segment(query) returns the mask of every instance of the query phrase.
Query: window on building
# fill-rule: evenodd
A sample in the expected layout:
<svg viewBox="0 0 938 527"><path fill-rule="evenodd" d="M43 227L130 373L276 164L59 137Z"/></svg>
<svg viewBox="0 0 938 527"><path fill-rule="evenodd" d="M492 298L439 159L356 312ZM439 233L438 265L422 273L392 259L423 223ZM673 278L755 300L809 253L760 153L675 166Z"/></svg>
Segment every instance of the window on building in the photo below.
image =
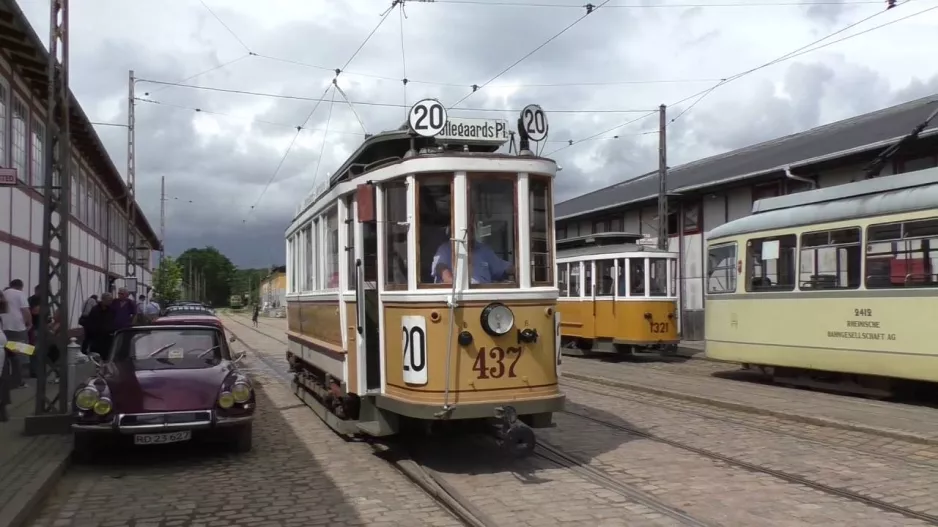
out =
<svg viewBox="0 0 938 527"><path fill-rule="evenodd" d="M711 294L734 293L736 290L737 278L737 246L735 242L727 244L710 247L708 253L707 280L707 292Z"/></svg>
<svg viewBox="0 0 938 527"><path fill-rule="evenodd" d="M28 110L26 104L14 95L12 105L11 144L12 167L16 169L18 178L23 184L29 185L27 158L27 128Z"/></svg>
<svg viewBox="0 0 938 527"><path fill-rule="evenodd" d="M807 179L812 179L813 183L791 179L786 179L784 183L786 194L793 194L813 190L816 186L817 176L811 176Z"/></svg>
<svg viewBox="0 0 938 527"><path fill-rule="evenodd" d="M82 171L79 176L78 186L72 190L77 196L77 208L75 212L75 216L80 222L85 223L87 218L87 205L85 197L86 196L87 180L87 171Z"/></svg>
<svg viewBox="0 0 938 527"><path fill-rule="evenodd" d="M31 125L31 158L30 167L32 184L39 192L43 191L45 182L44 161L44 146L45 132L44 125L34 116Z"/></svg>
<svg viewBox="0 0 938 527"><path fill-rule="evenodd" d="M557 226L556 229L556 236L558 240L561 240L566 239L567 235L567 230L565 225L561 225L563 226Z"/></svg>
<svg viewBox="0 0 938 527"><path fill-rule="evenodd" d="M5 167L9 167L7 141L7 125L9 102L8 103L10 91L8 85L4 79L0 78L0 166Z"/></svg>
<svg viewBox="0 0 938 527"><path fill-rule="evenodd" d="M595 220L592 225L592 233L603 233L608 231L608 220Z"/></svg>
<svg viewBox="0 0 938 527"><path fill-rule="evenodd" d="M303 291L312 291L316 289L315 281L314 264L317 255L314 251L313 232L311 224L303 228L301 237L303 245L303 252L305 259L301 268L305 274L303 286Z"/></svg>
<svg viewBox="0 0 938 527"><path fill-rule="evenodd" d="M468 218L468 238L473 243L467 243L470 274L470 286L489 287L509 287L517 284L516 270L518 261L517 224L516 176L512 174L469 175Z"/></svg>
<svg viewBox="0 0 938 527"><path fill-rule="evenodd" d="M899 223L872 225L867 229L866 276L866 288L931 287L938 285L938 218Z"/></svg>
<svg viewBox="0 0 938 527"><path fill-rule="evenodd" d="M747 244L747 274L748 278L746 290L754 292L759 291L794 291L796 278L795 267L795 250L797 242L795 235L785 235L779 237L761 238L749 240Z"/></svg>
<svg viewBox="0 0 938 527"><path fill-rule="evenodd" d="M70 215L77 217L77 195L79 171L78 166L79 166L77 161L73 159L69 173L70 179Z"/></svg>
<svg viewBox="0 0 938 527"><path fill-rule="evenodd" d="M420 176L416 179L417 183L418 239L418 257L419 263L418 284L451 284L453 275L452 262L453 243L451 242L452 232L452 175L443 176Z"/></svg>
<svg viewBox="0 0 938 527"><path fill-rule="evenodd" d="M861 282L861 263L862 259L861 236L859 227L835 230L805 233L801 235L800 267L799 274L799 288L803 290L830 289L858 289Z"/></svg>
<svg viewBox="0 0 938 527"><path fill-rule="evenodd" d="M754 186L752 190L752 199L753 203L761 199L776 197L780 195L780 181L774 181L776 182L767 183Z"/></svg>
<svg viewBox="0 0 938 527"><path fill-rule="evenodd" d="M615 262L612 258L608 260L599 260L595 262L596 270L596 296L614 296L615 282Z"/></svg>
<svg viewBox="0 0 938 527"><path fill-rule="evenodd" d="M567 224L565 228L566 232L566 238L575 238L580 236L579 228L579 224L574 220Z"/></svg>
<svg viewBox="0 0 938 527"><path fill-rule="evenodd" d="M550 179L531 177L529 181L529 192L530 248L531 280L532 285L538 286L553 285L553 279L551 272L553 266L551 257L553 244L550 238L550 228L552 221L552 206L550 192Z"/></svg>
<svg viewBox="0 0 938 527"><path fill-rule="evenodd" d="M324 246L326 251L325 266L325 288L329 290L334 290L338 288L339 284L339 240L338 212L335 206L327 212L325 219L325 243L319 246Z"/></svg>
<svg viewBox="0 0 938 527"><path fill-rule="evenodd" d="M355 239L354 235L355 231L354 204L354 197L348 197L346 200L347 213L346 228L347 232L346 237L346 249L348 268L348 285L349 289L355 289L357 282L356 262L355 253Z"/></svg>
<svg viewBox="0 0 938 527"><path fill-rule="evenodd" d="M94 215L95 213L93 199L95 184L95 178L93 173L89 173L84 196L87 213L86 224L93 229L95 219Z"/></svg>
<svg viewBox="0 0 938 527"><path fill-rule="evenodd" d="M896 174L910 172L932 168L938 166L938 155L927 155L916 157L897 160L895 164L895 168Z"/></svg>
<svg viewBox="0 0 938 527"><path fill-rule="evenodd" d="M408 281L408 260L407 242L409 227L407 220L407 186L405 181L398 181L384 185L385 236L386 270L385 284L392 289L406 288Z"/></svg>
<svg viewBox="0 0 938 527"><path fill-rule="evenodd" d="M683 209L683 231L684 235L690 235L700 233L702 229L701 218L701 207L700 203L687 203L680 205L676 205L672 208L672 212L669 212L667 220L668 236L675 236L679 235L678 218L680 213ZM653 228L658 228L656 224Z"/></svg>

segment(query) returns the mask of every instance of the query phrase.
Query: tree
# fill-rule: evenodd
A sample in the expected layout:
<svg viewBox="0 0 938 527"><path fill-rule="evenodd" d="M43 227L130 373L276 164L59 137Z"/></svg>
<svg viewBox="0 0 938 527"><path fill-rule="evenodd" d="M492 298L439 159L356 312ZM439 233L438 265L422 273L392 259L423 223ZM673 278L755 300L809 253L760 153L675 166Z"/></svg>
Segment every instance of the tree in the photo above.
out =
<svg viewBox="0 0 938 527"><path fill-rule="evenodd" d="M190 247L176 259L182 271L183 285L188 299L212 302L214 306L223 306L228 304L229 298L232 293L231 284L237 269L229 259L217 249L211 246L200 249Z"/></svg>
<svg viewBox="0 0 938 527"><path fill-rule="evenodd" d="M170 257L165 257L153 273L153 285L154 293L164 304L178 301L181 294L182 276L182 270L177 261Z"/></svg>
<svg viewBox="0 0 938 527"><path fill-rule="evenodd" d="M248 295L250 300L249 303L254 304L258 303L259 297L260 281L269 274L269 270L264 268L257 269L238 269L232 279L230 285L231 295L239 294L244 295Z"/></svg>

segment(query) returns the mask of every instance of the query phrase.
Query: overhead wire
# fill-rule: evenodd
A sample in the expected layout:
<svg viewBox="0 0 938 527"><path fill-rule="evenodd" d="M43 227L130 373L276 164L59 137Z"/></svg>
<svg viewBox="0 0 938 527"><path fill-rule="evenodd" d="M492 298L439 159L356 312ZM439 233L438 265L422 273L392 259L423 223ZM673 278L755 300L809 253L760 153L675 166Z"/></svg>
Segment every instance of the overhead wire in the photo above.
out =
<svg viewBox="0 0 938 527"><path fill-rule="evenodd" d="M400 28L401 59L402 65L402 75L403 95L404 105L407 106L407 83L408 85L406 62L405 36L404 31L404 20L405 16L403 3L401 3L399 12ZM409 111L405 109L405 121Z"/></svg>
<svg viewBox="0 0 938 527"><path fill-rule="evenodd" d="M595 7L591 4L587 4L586 9L586 13L549 38L544 42L520 58L486 82L479 86L473 85L471 91L451 106L455 107L476 93L490 84L541 49L562 35L597 10L608 4L612 0L605 0Z"/></svg>
<svg viewBox="0 0 938 527"><path fill-rule="evenodd" d="M251 52L226 62L182 79L174 83L165 83L165 85L159 87L145 94L147 95L151 95L172 86L179 85L183 85L185 83L203 75L216 71L241 61L253 55ZM139 81L142 79L137 79L135 80Z"/></svg>
<svg viewBox="0 0 938 527"><path fill-rule="evenodd" d="M314 172L313 183L312 187L315 187L318 181L320 167L324 153L329 127L331 123L332 109L333 111L337 84L334 82L326 126L326 130L323 135L320 151L317 161L316 168Z"/></svg>
<svg viewBox="0 0 938 527"><path fill-rule="evenodd" d="M834 36L881 15L891 9L882 10L875 13L799 48L768 62L721 80L715 85L673 103L669 106L676 106L694 98L698 99L667 124L672 123L685 114L705 97L721 86L762 69L835 44L913 17L938 8L938 5L930 8L841 38L816 47L816 45ZM575 145L591 140L639 121L658 113L654 111L643 116L602 131L583 139L574 141L547 154L549 156ZM907 0L896 5L897 7L906 4L913 0Z"/></svg>
<svg viewBox="0 0 938 527"><path fill-rule="evenodd" d="M780 7L842 5L882 4L882 0L845 0L840 2L836 1L802 2L779 2L775 1L760 3L703 3L653 4L613 4L605 7L609 8L632 9L688 8L721 8L744 7ZM443 4L466 5L485 7L511 7L534 8L584 8L583 4L575 4L571 3L563 4L528 3L505 1L459 0L430 0L430 3Z"/></svg>
<svg viewBox="0 0 938 527"><path fill-rule="evenodd" d="M227 31L234 39L238 41L240 45L244 48L249 55L254 55L253 51L245 43L214 11L206 4L204 0L198 0L202 5Z"/></svg>
<svg viewBox="0 0 938 527"><path fill-rule="evenodd" d="M177 83L174 83L152 79L140 79L138 81L160 85L166 84L198 90L281 99L314 102L328 101L324 97L318 98L242 90ZM635 113L642 113L650 110L644 109L563 109L559 110L551 110L551 113L570 114ZM518 113L521 109L486 108L456 107L447 111L486 112L507 112ZM365 106L400 108L406 108L406 105L398 103L385 103L366 101L350 101L350 104Z"/></svg>

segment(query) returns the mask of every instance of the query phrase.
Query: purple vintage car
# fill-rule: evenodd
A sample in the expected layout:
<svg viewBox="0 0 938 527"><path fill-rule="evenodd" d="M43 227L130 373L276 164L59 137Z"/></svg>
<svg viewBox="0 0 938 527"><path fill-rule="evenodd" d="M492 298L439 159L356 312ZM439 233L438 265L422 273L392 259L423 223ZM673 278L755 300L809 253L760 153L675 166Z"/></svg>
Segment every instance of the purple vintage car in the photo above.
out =
<svg viewBox="0 0 938 527"><path fill-rule="evenodd" d="M228 439L239 453L249 451L252 446L252 426L256 404L254 388L249 378L237 368L245 354L232 358L221 320L211 316L160 317L156 322L119 331L115 334L110 360L102 362L96 354L91 357L97 366L97 375L80 384L74 395L74 448L79 457L90 457L110 441L131 441L136 445L153 445L189 441L195 437Z"/></svg>

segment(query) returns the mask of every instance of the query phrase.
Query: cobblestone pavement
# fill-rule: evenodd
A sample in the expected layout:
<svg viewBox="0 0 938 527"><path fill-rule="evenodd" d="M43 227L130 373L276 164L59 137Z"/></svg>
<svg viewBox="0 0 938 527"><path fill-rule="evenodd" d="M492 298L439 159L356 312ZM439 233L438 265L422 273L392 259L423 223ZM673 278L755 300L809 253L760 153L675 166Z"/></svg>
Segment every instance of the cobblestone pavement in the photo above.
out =
<svg viewBox="0 0 938 527"><path fill-rule="evenodd" d="M200 526L217 527L288 525L304 526L323 525L334 526L369 525L387 527L401 525L445 527L462 524L389 464L374 456L369 445L341 440L286 389L261 376L258 394L260 414L254 426L254 450L246 455L227 453L222 445L184 445L155 449L115 452L113 458L90 465L72 465L34 523L35 527L133 526L138 527ZM247 358L246 367L255 369L254 357Z"/></svg>
<svg viewBox="0 0 938 527"><path fill-rule="evenodd" d="M924 521L881 510L870 505L792 483L778 477L746 469L662 443L646 439L567 413L556 415L557 428L537 431L540 439L569 453L591 468L638 489L701 520L716 525L844 525L857 526L928 525ZM680 408L681 401L660 397L677 407L654 405L649 394L638 394L646 400L631 400L610 396L620 390L600 386L609 396L575 388L570 383L565 387L571 411L625 427L635 428L727 457L860 494L865 497L928 514L938 514L938 501L929 495L938 483L936 467L894 454L880 455L857 451L846 438L839 445L728 420L719 415L696 414L690 403ZM483 455L477 446L444 446L447 456L430 456L439 461L426 463L442 473L450 484L499 523L525 521L532 525L594 525L627 519L626 525L635 525L642 520L675 525L675 520L645 509L615 491L535 457L511 464ZM278 320L262 321L261 331L279 339ZM623 509L629 510L635 516L623 519Z"/></svg>

